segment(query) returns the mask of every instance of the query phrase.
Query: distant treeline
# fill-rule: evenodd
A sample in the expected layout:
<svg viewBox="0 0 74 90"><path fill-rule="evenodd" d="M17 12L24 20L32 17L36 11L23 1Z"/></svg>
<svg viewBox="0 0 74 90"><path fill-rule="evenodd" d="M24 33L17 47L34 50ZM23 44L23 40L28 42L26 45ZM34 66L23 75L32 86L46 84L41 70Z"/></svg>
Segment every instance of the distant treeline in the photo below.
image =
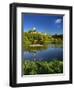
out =
<svg viewBox="0 0 74 90"><path fill-rule="evenodd" d="M63 35L61 33L60 35L54 34L56 35L52 35L52 39L53 38L59 39L58 38L62 40L63 40Z"/></svg>

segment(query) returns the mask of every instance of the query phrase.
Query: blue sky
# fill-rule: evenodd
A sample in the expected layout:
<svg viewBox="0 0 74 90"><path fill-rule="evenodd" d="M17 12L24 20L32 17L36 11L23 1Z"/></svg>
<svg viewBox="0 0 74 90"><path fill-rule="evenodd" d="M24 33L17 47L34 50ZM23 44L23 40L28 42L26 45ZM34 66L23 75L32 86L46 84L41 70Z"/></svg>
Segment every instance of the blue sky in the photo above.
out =
<svg viewBox="0 0 74 90"><path fill-rule="evenodd" d="M23 24L23 31L26 32L32 29L33 28L37 28L35 29L39 32L42 32L50 34L63 34L63 16L61 15L47 15L33 14L22 14Z"/></svg>

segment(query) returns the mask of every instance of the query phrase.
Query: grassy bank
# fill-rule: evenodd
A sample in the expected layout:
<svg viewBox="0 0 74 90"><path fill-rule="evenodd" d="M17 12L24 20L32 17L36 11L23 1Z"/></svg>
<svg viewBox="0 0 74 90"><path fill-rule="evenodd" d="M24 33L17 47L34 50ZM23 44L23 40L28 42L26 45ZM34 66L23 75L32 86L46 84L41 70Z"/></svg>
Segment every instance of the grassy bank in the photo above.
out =
<svg viewBox="0 0 74 90"><path fill-rule="evenodd" d="M52 61L48 62L50 61L33 61L27 60L29 61L26 60L24 61L23 62L23 71L24 75L29 75L42 74L50 74L63 73L63 61L56 60Z"/></svg>

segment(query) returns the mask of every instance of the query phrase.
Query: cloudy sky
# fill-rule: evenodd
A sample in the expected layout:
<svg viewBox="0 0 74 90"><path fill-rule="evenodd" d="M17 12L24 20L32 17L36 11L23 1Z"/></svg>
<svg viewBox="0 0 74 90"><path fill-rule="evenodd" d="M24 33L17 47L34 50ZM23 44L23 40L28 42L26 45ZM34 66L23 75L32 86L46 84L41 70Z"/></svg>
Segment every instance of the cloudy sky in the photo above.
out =
<svg viewBox="0 0 74 90"><path fill-rule="evenodd" d="M42 32L50 34L63 34L63 16L61 15L46 15L32 14L22 14L22 21L23 27L23 31L26 32L31 29L34 28L36 28L38 32Z"/></svg>

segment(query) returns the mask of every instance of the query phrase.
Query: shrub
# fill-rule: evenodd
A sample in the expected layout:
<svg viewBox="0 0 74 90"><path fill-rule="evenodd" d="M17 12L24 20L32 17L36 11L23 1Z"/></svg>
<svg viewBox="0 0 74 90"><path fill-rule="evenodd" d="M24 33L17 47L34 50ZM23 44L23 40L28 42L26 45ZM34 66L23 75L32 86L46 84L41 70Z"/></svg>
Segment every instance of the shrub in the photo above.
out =
<svg viewBox="0 0 74 90"><path fill-rule="evenodd" d="M42 74L50 74L63 73L63 62L58 60L50 61L51 62L45 61L33 61L25 60L27 61L23 61L23 67L24 75L29 75Z"/></svg>

